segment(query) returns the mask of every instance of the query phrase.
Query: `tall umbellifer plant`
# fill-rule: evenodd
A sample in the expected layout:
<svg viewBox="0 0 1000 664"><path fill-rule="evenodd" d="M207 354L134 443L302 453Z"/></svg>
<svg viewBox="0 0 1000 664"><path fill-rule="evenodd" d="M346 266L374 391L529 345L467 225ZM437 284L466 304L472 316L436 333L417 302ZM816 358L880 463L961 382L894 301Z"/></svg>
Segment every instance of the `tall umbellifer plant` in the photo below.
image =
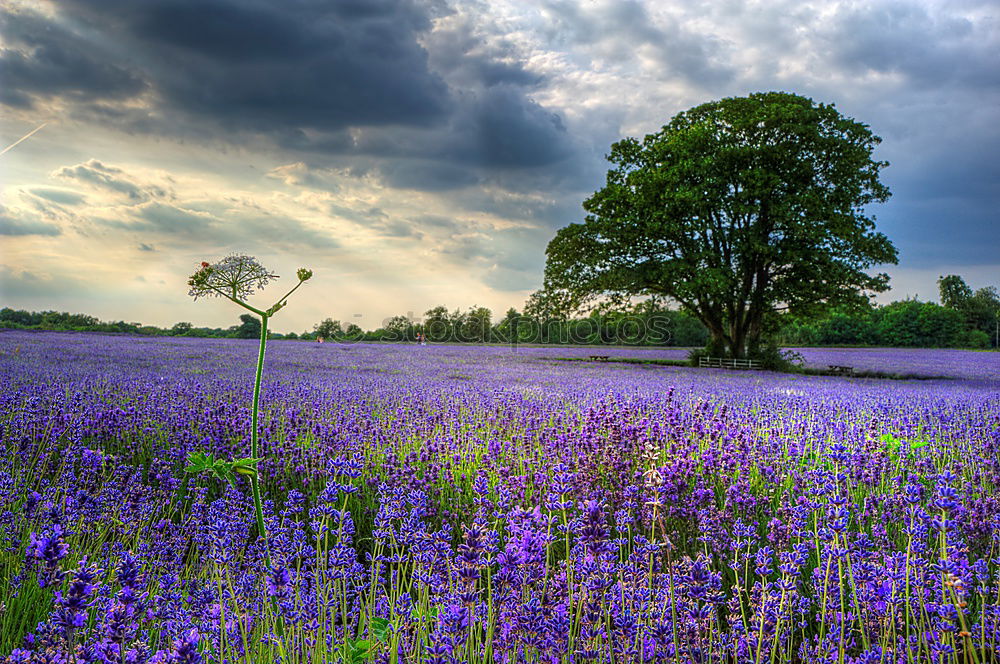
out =
<svg viewBox="0 0 1000 664"><path fill-rule="evenodd" d="M250 480L259 535L267 541L266 527L264 523L256 465L261 459L258 455L258 421L260 386L270 318L286 305L287 298L312 276L312 271L301 267L297 272L297 283L268 309L262 310L251 305L246 301L254 292L279 277L262 266L255 257L239 254L233 254L214 264L203 262L198 270L188 279L189 294L196 299L206 296L223 297L259 317L261 321L260 340L253 391L251 425L251 448L250 457L228 461L214 459L214 455L201 452L190 453L188 460L187 472L209 472L232 484L236 474L246 475Z"/></svg>

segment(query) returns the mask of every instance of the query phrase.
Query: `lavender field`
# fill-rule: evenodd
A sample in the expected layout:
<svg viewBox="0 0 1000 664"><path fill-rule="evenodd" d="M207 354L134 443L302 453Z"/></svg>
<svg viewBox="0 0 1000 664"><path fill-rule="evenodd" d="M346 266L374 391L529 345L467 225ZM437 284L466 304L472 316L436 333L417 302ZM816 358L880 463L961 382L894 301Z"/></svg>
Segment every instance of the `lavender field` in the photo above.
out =
<svg viewBox="0 0 1000 664"><path fill-rule="evenodd" d="M189 453L203 451L225 459L248 456L255 341L139 338L7 331L0 333L0 657L9 662L421 662L669 662L699 664L731 662L995 663L1000 643L1000 354L955 351L803 350L807 362L942 377L930 380L870 380L556 359L592 354L590 349L271 343L263 386L260 476L268 538L259 538L248 483L184 472ZM601 354L683 358L683 351L621 349Z"/></svg>

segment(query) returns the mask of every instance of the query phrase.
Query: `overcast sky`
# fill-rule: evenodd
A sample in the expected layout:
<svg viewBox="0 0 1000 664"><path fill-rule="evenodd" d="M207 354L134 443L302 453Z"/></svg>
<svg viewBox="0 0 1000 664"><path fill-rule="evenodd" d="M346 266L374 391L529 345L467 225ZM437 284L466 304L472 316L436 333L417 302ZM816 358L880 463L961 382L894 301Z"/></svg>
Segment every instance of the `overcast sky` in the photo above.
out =
<svg viewBox="0 0 1000 664"><path fill-rule="evenodd" d="M42 129L0 157L0 306L66 310L160 325L182 321L228 327L241 312L221 301L191 301L184 280L197 264L235 251L253 254L288 281L301 265L317 275L274 321L277 331L305 330L327 315L374 328L388 315L485 304L498 316L540 286L546 245L559 227L582 220L581 201L602 185L610 143L655 131L677 112L706 101L758 91L785 90L835 105L884 138L876 156L892 163L882 174L894 197L876 210L879 227L900 249L889 300L915 295L935 300L937 275L958 272L974 287L1000 283L1000 2L854 2L786 0L496 0L64 0L1 2L0 150L45 123Z"/></svg>

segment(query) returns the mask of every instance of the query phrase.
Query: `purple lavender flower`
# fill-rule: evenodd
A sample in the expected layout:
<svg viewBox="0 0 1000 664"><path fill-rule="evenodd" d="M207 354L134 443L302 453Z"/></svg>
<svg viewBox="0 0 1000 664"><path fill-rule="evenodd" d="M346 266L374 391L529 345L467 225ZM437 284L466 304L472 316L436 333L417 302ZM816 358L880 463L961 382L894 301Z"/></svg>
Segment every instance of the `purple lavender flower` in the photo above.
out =
<svg viewBox="0 0 1000 664"><path fill-rule="evenodd" d="M56 610L54 615L55 623L62 631L64 638L69 638L73 631L83 627L87 617L87 610L96 587L95 581L100 571L96 568L87 566L85 558L73 574L66 593L56 592L55 597Z"/></svg>
<svg viewBox="0 0 1000 664"><path fill-rule="evenodd" d="M285 567L281 566L274 569L267 579L267 589L270 596L282 599L287 599L290 592L291 575L289 570Z"/></svg>
<svg viewBox="0 0 1000 664"><path fill-rule="evenodd" d="M173 648L169 657L169 664L201 664L204 660L199 649L200 636L197 629L190 629L182 634L179 638L174 641Z"/></svg>
<svg viewBox="0 0 1000 664"><path fill-rule="evenodd" d="M27 553L27 557L39 566L38 580L41 587L51 586L60 583L66 573L60 569L60 562L68 553L68 546L63 538L63 528L57 524L40 535L31 532Z"/></svg>

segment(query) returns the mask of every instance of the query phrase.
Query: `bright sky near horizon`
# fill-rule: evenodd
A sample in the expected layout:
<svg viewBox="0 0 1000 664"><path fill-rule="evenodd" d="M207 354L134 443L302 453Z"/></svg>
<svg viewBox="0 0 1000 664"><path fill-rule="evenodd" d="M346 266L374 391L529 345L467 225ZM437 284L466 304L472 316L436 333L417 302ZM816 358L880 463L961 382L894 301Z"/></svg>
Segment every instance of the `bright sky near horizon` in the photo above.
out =
<svg viewBox="0 0 1000 664"><path fill-rule="evenodd" d="M316 276L273 324L278 331L301 331L328 316L374 328L387 316L435 307L489 306L497 317L541 285L545 246L558 228L582 219L581 202L603 183L608 147L618 138L654 132L676 112L713 99L768 90L787 90L835 105L884 138L875 156L892 164L882 174L894 197L875 210L880 226L901 251L887 300L913 296L935 300L938 274L961 273L973 287L1000 283L1000 5L996 1L608 0L108 0L0 0L0 150L45 126L0 156L0 307L64 310L166 326L182 319L200 325L232 325L241 312L220 302L192 302L184 279L200 263L233 252L251 253L290 282L297 267L311 267Z"/></svg>

